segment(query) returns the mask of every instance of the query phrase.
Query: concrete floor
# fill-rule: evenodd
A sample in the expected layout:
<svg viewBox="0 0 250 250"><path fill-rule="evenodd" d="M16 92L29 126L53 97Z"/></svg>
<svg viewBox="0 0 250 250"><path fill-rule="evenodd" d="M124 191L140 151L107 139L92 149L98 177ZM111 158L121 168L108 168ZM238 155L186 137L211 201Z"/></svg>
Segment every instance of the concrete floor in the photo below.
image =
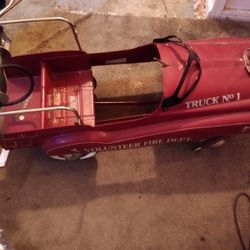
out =
<svg viewBox="0 0 250 250"><path fill-rule="evenodd" d="M48 159L39 148L18 150L11 152L6 168L0 170L0 228L4 229L8 240L16 250L61 249L153 249L185 249L189 250L208 249L218 250L223 249L241 249L238 240L233 220L232 209L233 200L236 194L242 191L250 192L250 143L248 137L239 136L231 139L223 148L216 150L205 150L199 153L192 152L189 145L162 145L139 149L100 153L93 159L77 162L62 162ZM60 14L68 17L78 25L81 43L87 52L104 51L129 48L146 43L151 42L153 38L170 34L176 34L184 39L190 39L225 36L250 36L249 24L229 21L185 19L174 18L166 12L162 15L143 15L123 14L95 13L84 15L69 13L63 5L66 1L57 1L57 5L49 1L44 1L43 7L39 5L39 1L24 1L17 10L9 14L11 18L32 16ZM20 28L9 29L13 39L12 54L21 54L29 52L72 48L73 41L67 29L63 26L55 24L34 26L25 25ZM246 239L249 234L250 222L249 208L242 204L241 224ZM142 71L137 78L142 80L145 76ZM106 72L105 76L108 80L112 73ZM151 89L148 84L145 91ZM26 11L29 5L30 11ZM114 9L120 9L116 5ZM103 88L101 83L98 87Z"/></svg>

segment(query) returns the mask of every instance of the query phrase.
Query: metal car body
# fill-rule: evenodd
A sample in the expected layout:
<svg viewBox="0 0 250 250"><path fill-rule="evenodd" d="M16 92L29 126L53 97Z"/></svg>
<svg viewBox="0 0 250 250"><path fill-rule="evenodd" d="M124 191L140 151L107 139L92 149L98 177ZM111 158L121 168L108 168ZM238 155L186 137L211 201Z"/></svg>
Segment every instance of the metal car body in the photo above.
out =
<svg viewBox="0 0 250 250"><path fill-rule="evenodd" d="M219 139L238 133L247 133L250 129L250 93L249 89L250 79L250 38L224 38L200 40L183 42L175 36L170 36L165 38L155 39L153 43L132 49L91 54L83 51L77 39L79 50L32 54L13 57L3 49L2 66L7 79L7 93L9 100L15 100L26 94L31 77L34 81L34 87L23 101L13 105L2 105L0 116L2 117L0 143L5 150L27 147L41 146L48 156L60 159L79 159L93 156L94 152L135 148L163 143L184 142L215 142ZM96 83L91 70L93 66L152 62L157 61L162 72L162 99L152 101L102 102L95 98L94 91ZM117 105L132 105L135 109L137 105L156 105L153 112L97 121L95 111L97 105L109 105L113 108ZM0 23L0 25L16 23L8 21ZM28 77L24 77L22 71L28 71ZM22 66L14 71L15 65ZM44 19L35 21L49 21Z"/></svg>

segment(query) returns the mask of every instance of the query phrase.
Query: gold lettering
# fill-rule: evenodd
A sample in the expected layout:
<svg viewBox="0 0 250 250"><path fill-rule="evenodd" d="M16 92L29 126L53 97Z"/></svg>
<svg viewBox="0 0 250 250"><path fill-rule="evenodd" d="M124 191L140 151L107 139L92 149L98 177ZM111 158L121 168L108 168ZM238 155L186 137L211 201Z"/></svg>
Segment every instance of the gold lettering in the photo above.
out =
<svg viewBox="0 0 250 250"><path fill-rule="evenodd" d="M116 150L117 148L117 146L115 145L111 145L110 148L110 150Z"/></svg>
<svg viewBox="0 0 250 250"><path fill-rule="evenodd" d="M193 141L191 137L181 137L179 138L173 138L157 139L149 140L141 142L130 143L126 144L113 145L107 146L99 146L91 148L84 148L83 150L87 152L87 153L92 152L98 152L105 151L118 150L136 148L148 146L151 146L160 144L164 142L165 143L185 142Z"/></svg>

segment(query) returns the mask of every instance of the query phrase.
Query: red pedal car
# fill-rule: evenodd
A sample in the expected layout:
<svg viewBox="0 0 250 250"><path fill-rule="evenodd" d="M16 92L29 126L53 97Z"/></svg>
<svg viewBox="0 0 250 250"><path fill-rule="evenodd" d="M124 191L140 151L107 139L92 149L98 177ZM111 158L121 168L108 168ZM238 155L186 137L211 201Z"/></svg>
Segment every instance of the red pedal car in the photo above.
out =
<svg viewBox="0 0 250 250"><path fill-rule="evenodd" d="M249 113L250 103L250 38L225 38L190 41L184 42L174 36L156 39L152 43L132 49L112 52L90 54L83 51L78 40L73 24L62 18L41 18L0 22L1 26L23 22L36 22L57 20L67 22L71 28L79 49L74 51L59 51L46 53L32 54L12 57L6 49L1 48L0 95L1 110L0 115L2 119L0 144L5 149L41 146L47 155L59 159L81 159L88 158L100 151L127 149L154 145L162 143L185 142L199 142L194 150L199 150L204 147L213 145L217 146L222 144L225 138L236 133L247 133L250 129L250 117ZM94 66L120 64L137 64L157 61L162 72L162 96L157 100L138 100L118 101L98 100L95 95L96 82L91 69ZM129 105L135 109L139 106L151 107L149 112L143 112L133 115L115 117L111 119L98 119L94 111L97 107L102 113L102 117L111 110L115 109L119 105Z"/></svg>

